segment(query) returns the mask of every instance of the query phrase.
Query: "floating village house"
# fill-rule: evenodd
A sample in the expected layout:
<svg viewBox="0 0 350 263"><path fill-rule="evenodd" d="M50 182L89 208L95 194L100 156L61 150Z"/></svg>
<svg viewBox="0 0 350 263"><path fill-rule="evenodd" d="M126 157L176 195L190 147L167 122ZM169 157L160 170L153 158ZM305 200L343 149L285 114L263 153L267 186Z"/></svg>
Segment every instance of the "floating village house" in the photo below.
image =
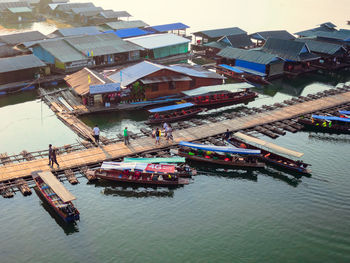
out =
<svg viewBox="0 0 350 263"><path fill-rule="evenodd" d="M141 57L153 60L162 61L171 61L177 60L186 59L188 54L189 48L189 44L190 40L186 38L177 35L171 34L150 34L152 35L140 36L141 37L128 38L127 41L137 45L144 49L141 53Z"/></svg>
<svg viewBox="0 0 350 263"><path fill-rule="evenodd" d="M190 27L182 23L170 23L172 24L167 24L147 27L144 29L152 33L170 33L185 37L186 35L186 29Z"/></svg>
<svg viewBox="0 0 350 263"><path fill-rule="evenodd" d="M295 40L299 42L306 43L309 48L311 52L316 54L321 57L318 60L312 61L312 66L323 69L327 69L329 70L341 68L349 66L347 52L344 46L342 45L327 42L319 41L312 39L300 38Z"/></svg>
<svg viewBox="0 0 350 263"><path fill-rule="evenodd" d="M94 26L87 26L83 27L65 28L55 30L54 32L49 35L52 38L61 37L65 37L83 35L93 35L100 34L101 32L98 27Z"/></svg>
<svg viewBox="0 0 350 263"><path fill-rule="evenodd" d="M36 56L50 65L52 70L60 72L70 72L78 70L85 67L92 67L110 65L121 64L132 61L137 61L140 57L140 51L143 49L131 43L122 40L114 34L99 34L95 35L84 35L53 39L36 43L32 46L33 52Z"/></svg>
<svg viewBox="0 0 350 263"><path fill-rule="evenodd" d="M140 20L134 20L132 21L120 21L104 23L99 25L104 31L112 30L116 31L117 30L131 28L138 28L142 29L148 26L150 26L144 22Z"/></svg>
<svg viewBox="0 0 350 263"><path fill-rule="evenodd" d="M284 72L284 61L279 56L271 54L258 50L247 50L229 47L226 47L217 54L218 58L218 72L227 76L233 78L241 80L243 75L249 77L250 75L258 78L271 79L281 76Z"/></svg>
<svg viewBox="0 0 350 263"><path fill-rule="evenodd" d="M13 82L31 81L39 76L38 74L43 74L45 71L46 64L39 59L35 55L29 54L31 55L15 56L17 57L0 58L0 85Z"/></svg>
<svg viewBox="0 0 350 263"><path fill-rule="evenodd" d="M92 8L96 6L93 3L89 2L87 3L59 3L49 4L48 7L48 12L53 15L57 17L72 21L74 21L75 17L76 14L73 12L73 8Z"/></svg>
<svg viewBox="0 0 350 263"><path fill-rule="evenodd" d="M295 38L294 36L287 31L285 30L275 30L271 31L262 31L254 33L249 35L252 40L256 41L256 46L260 47L260 46L264 45L268 38L274 38L288 40L294 40Z"/></svg>
<svg viewBox="0 0 350 263"><path fill-rule="evenodd" d="M225 36L230 36L237 35L246 34L247 32L237 27L233 27L229 28L225 28L208 30L200 31L193 33L191 33L195 36L194 40L195 44L192 44L191 49L195 51L201 51L206 49L206 47L202 45L212 42L214 42Z"/></svg>
<svg viewBox="0 0 350 263"><path fill-rule="evenodd" d="M1 1L0 4L0 19L1 21L12 22L18 22L33 21L34 19L33 11L31 6L30 6L29 2L25 1Z"/></svg>
<svg viewBox="0 0 350 263"><path fill-rule="evenodd" d="M227 47L229 47L247 49L254 47L254 43L251 40L249 36L245 33L246 34L242 34L225 36L215 41L205 44L203 45L206 47L205 52L206 57L215 57L218 52L223 49Z"/></svg>
<svg viewBox="0 0 350 263"><path fill-rule="evenodd" d="M306 43L289 40L280 39L272 38L268 38L261 50L264 52L272 54L277 56L285 60L285 65L284 70L286 74L293 75L298 75L302 73L309 72L315 70L315 68L311 66L311 62L316 61L319 57L311 52Z"/></svg>
<svg viewBox="0 0 350 263"><path fill-rule="evenodd" d="M318 27L307 30L301 31L294 34L298 36L301 37L311 37L315 36L316 32L333 32L337 31L334 24L330 22L325 22L327 23L320 24Z"/></svg>
<svg viewBox="0 0 350 263"><path fill-rule="evenodd" d="M130 92L131 100L135 94L137 98L142 98L149 99L176 94L182 91L197 88L202 86L206 86L222 84L224 77L211 71L206 70L199 66L195 67L188 65L176 65L166 66L146 61L144 61L121 70L109 76L110 79L121 84L122 89L129 90Z"/></svg>

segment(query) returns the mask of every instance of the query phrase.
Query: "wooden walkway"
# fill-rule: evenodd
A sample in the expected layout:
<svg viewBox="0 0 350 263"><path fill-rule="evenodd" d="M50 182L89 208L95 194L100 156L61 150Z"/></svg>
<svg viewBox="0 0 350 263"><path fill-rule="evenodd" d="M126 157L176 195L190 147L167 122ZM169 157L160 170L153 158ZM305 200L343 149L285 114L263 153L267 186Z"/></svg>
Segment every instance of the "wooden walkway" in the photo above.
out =
<svg viewBox="0 0 350 263"><path fill-rule="evenodd" d="M227 129L234 131L250 128L260 125L293 118L299 116L350 102L350 91L336 95L297 104L270 111L219 122L213 123L176 131L173 134L175 139L174 143L167 143L164 139L160 146L156 146L153 138L142 138L131 141L131 145L127 147L121 142L89 149L63 154L58 156L58 161L60 165L60 170L69 169L97 163L101 162L105 160L110 160L134 154L166 147L173 144L174 145L183 140L188 141L192 141L224 133ZM48 158L18 163L10 163L0 167L0 182L10 180L31 176L31 172L39 170L45 171L49 171Z"/></svg>

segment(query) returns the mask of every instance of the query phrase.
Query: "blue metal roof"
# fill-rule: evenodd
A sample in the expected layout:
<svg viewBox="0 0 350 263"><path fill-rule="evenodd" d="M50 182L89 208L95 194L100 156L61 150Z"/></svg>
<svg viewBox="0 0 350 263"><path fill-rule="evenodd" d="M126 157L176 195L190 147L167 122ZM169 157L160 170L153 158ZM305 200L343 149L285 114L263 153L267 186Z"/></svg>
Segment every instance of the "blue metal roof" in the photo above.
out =
<svg viewBox="0 0 350 263"><path fill-rule="evenodd" d="M236 73L243 73L245 72L234 67L224 64L220 64L219 66L223 68L227 69Z"/></svg>
<svg viewBox="0 0 350 263"><path fill-rule="evenodd" d="M96 85L92 85L88 88L90 88L90 93L91 95L98 94L106 93L119 92L120 90L120 83L107 83L109 84Z"/></svg>
<svg viewBox="0 0 350 263"><path fill-rule="evenodd" d="M350 111L339 111L340 114L350 115Z"/></svg>
<svg viewBox="0 0 350 263"><path fill-rule="evenodd" d="M199 149L207 151L211 151L229 153L236 154L255 155L259 154L262 152L259 150L254 150L250 149L238 148L232 146L228 147L224 146L219 146L209 145L199 144L182 141L178 144L180 145L192 148Z"/></svg>
<svg viewBox="0 0 350 263"><path fill-rule="evenodd" d="M113 33L117 35L118 37L123 38L133 37L145 35L150 34L150 32L137 28L128 28L126 29L121 29L116 31L112 30L106 31L103 33Z"/></svg>
<svg viewBox="0 0 350 263"><path fill-rule="evenodd" d="M152 113L158 112L162 112L174 110L186 108L194 106L194 104L190 103L184 103L180 104L177 104L163 107L151 109L149 110L148 111Z"/></svg>
<svg viewBox="0 0 350 263"><path fill-rule="evenodd" d="M167 24L155 26L153 26L147 27L153 29L158 32L166 32L174 30L182 30L190 27L182 23L170 23L172 24Z"/></svg>
<svg viewBox="0 0 350 263"><path fill-rule="evenodd" d="M240 70L247 73L254 75L260 76L262 77L266 76L266 74L252 69L238 66L235 66L235 69Z"/></svg>
<svg viewBox="0 0 350 263"><path fill-rule="evenodd" d="M326 116L316 115L312 115L312 118L317 119L321 119L325 120L334 121L349 122L350 124L350 118L345 118L333 116Z"/></svg>

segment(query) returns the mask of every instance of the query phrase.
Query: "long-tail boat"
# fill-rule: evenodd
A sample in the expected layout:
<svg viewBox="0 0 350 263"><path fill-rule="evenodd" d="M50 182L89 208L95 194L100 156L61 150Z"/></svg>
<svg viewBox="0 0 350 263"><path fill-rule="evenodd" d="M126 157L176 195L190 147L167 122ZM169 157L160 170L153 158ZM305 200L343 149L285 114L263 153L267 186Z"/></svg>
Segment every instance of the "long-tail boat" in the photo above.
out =
<svg viewBox="0 0 350 263"><path fill-rule="evenodd" d="M334 133L350 134L350 118L332 116L312 115L310 119L308 118L299 118L297 122L303 125L305 129L310 130L323 132Z"/></svg>
<svg viewBox="0 0 350 263"><path fill-rule="evenodd" d="M245 90L236 92L222 91L211 92L195 96L190 97L185 99L187 101L193 103L198 106L203 107L213 107L237 104L241 103L245 103L254 100L258 95L257 93L252 91L248 89Z"/></svg>
<svg viewBox="0 0 350 263"><path fill-rule="evenodd" d="M291 171L297 174L297 175L302 174L307 175L311 173L311 170L306 168L310 165L300 160L296 161L290 158L285 157L277 153L279 153L299 158L304 155L303 153L297 152L274 144L242 133L237 131L234 136L227 141L234 146L246 149L260 150L261 154L258 158L265 163L281 169ZM254 145L250 144L253 143Z"/></svg>
<svg viewBox="0 0 350 263"><path fill-rule="evenodd" d="M266 164L259 162L257 157L260 155L260 150L242 149L234 147L218 146L193 143L181 141L179 145L183 146L178 149L178 155L190 160L214 164L240 168L264 168Z"/></svg>
<svg viewBox="0 0 350 263"><path fill-rule="evenodd" d="M148 110L151 114L148 121L151 124L156 124L164 122L174 122L188 118L189 118L196 115L204 110L203 108L197 108L192 106L196 106L192 103L182 103L180 104L172 105Z"/></svg>
<svg viewBox="0 0 350 263"><path fill-rule="evenodd" d="M138 157L140 158L124 158L123 161L125 163L135 162L138 163L144 163L163 164L169 164L176 163L175 171L178 176L181 177L189 177L193 176L197 174L197 171L185 163L185 158L183 157L173 156L175 157L162 157L144 158Z"/></svg>
<svg viewBox="0 0 350 263"><path fill-rule="evenodd" d="M176 166L174 165L157 164L149 163L135 163L113 162L103 162L100 169L95 170L95 176L101 179L119 182L146 185L173 186L179 186L189 184L189 179L180 177L176 170Z"/></svg>
<svg viewBox="0 0 350 263"><path fill-rule="evenodd" d="M78 210L73 205L72 201L76 199L62 184L51 172L33 172L32 177L36 184L38 191L43 198L55 211L65 222L70 222L75 221L80 219L80 215Z"/></svg>
<svg viewBox="0 0 350 263"><path fill-rule="evenodd" d="M340 110L339 113L340 117L345 118L350 118L350 111Z"/></svg>

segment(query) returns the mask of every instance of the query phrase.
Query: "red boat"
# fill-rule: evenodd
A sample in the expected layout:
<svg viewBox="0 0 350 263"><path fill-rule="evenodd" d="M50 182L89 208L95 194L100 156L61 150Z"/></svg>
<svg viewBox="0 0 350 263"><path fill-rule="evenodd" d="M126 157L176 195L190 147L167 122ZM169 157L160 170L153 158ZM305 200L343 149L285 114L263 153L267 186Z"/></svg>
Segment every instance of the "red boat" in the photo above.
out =
<svg viewBox="0 0 350 263"><path fill-rule="evenodd" d="M243 103L248 102L256 98L258 94L248 89L243 91L235 92L227 92L229 91L223 92L214 92L196 96L191 97L186 99L186 101L196 104L197 106L201 106L210 107L220 105L220 106L227 105Z"/></svg>
<svg viewBox="0 0 350 263"><path fill-rule="evenodd" d="M165 122L170 123L170 122L174 122L188 118L196 115L204 110L203 108L197 108L192 106L196 106L192 103L181 103L183 104L179 104L162 107L153 109L150 109L149 112L153 114L149 116L149 118L148 122L151 124L156 124Z"/></svg>
<svg viewBox="0 0 350 263"><path fill-rule="evenodd" d="M35 182L39 192L43 198L55 211L65 222L71 222L77 220L79 220L80 216L79 212L73 205L72 201L76 199L58 180L51 172L36 172L32 174L33 179Z"/></svg>
<svg viewBox="0 0 350 263"><path fill-rule="evenodd" d="M103 162L101 168L95 171L95 175L97 178L114 181L126 183L131 183L145 185L175 186L179 186L189 184L189 179L181 177L176 173L176 166L174 165L155 164L139 163L108 162Z"/></svg>

